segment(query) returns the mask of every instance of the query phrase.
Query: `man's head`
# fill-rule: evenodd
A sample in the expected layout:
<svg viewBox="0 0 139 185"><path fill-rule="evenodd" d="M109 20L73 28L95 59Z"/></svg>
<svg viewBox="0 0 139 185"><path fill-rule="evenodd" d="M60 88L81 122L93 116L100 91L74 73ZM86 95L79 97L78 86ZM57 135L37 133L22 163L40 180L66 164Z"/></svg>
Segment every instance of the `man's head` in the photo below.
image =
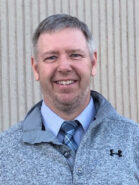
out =
<svg viewBox="0 0 139 185"><path fill-rule="evenodd" d="M66 14L56 14L51 16L50 16L45 19L40 23L35 31L32 39L33 45L33 52L35 59L37 56L37 44L39 37L42 33L49 33L53 32L67 28L75 28L80 30L83 34L84 35L87 42L90 54L92 56L93 51L95 50L95 45L93 40L92 35L87 26L84 22L81 21L77 18Z"/></svg>
<svg viewBox="0 0 139 185"><path fill-rule="evenodd" d="M92 43L92 38L87 26L76 18L66 15L54 15L44 20L38 27L34 35L33 40L35 55L32 59L32 66L34 73L35 79L39 81L42 91L45 103L50 108L56 113L63 118L68 120L73 119L86 107L89 102L90 98L90 84L91 76L95 76L96 70L96 52L93 52L93 45L89 45L89 43Z"/></svg>

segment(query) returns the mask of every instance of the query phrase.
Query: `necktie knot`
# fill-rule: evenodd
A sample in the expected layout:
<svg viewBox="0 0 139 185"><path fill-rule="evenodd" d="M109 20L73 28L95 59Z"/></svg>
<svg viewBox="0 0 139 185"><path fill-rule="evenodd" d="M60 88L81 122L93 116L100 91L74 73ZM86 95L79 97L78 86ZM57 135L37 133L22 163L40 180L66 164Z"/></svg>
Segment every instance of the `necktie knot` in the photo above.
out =
<svg viewBox="0 0 139 185"><path fill-rule="evenodd" d="M61 129L65 134L68 133L72 135L74 135L75 132L78 126L78 123L75 121L64 121L61 127Z"/></svg>

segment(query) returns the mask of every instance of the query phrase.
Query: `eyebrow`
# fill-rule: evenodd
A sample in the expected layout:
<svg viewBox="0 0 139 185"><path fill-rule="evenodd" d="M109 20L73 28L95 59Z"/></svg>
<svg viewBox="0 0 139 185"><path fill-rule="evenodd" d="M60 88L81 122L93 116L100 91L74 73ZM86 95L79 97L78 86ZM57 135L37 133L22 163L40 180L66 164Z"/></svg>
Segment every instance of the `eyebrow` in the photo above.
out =
<svg viewBox="0 0 139 185"><path fill-rule="evenodd" d="M59 53L60 52L53 50L49 50L51 51L47 51L42 54L41 57L43 57L47 55L58 55ZM85 52L83 50L79 49L68 49L67 48L66 53L74 53L79 52L84 54Z"/></svg>
<svg viewBox="0 0 139 185"><path fill-rule="evenodd" d="M43 55L48 54L55 54L60 53L58 51L50 50L51 51L47 51L43 53Z"/></svg>
<svg viewBox="0 0 139 185"><path fill-rule="evenodd" d="M73 53L77 52L84 53L84 51L80 49L70 49L72 50L67 50L68 53L72 53L73 51Z"/></svg>

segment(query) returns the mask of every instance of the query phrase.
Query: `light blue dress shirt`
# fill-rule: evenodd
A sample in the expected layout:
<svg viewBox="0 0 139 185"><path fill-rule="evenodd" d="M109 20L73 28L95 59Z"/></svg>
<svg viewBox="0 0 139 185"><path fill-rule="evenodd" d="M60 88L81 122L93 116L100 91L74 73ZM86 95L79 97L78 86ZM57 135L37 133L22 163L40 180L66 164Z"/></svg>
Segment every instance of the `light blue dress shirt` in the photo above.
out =
<svg viewBox="0 0 139 185"><path fill-rule="evenodd" d="M81 125L77 130L74 136L75 141L78 145L78 147L82 138L86 132L90 124L94 119L95 115L95 108L93 98L91 98L89 104L87 106L74 120L78 120L81 124ZM62 137L59 133L60 128L62 124L65 120L64 120L60 117L47 106L43 101L41 109L41 112L45 129L49 129L59 140L60 141L62 142L63 138Z"/></svg>

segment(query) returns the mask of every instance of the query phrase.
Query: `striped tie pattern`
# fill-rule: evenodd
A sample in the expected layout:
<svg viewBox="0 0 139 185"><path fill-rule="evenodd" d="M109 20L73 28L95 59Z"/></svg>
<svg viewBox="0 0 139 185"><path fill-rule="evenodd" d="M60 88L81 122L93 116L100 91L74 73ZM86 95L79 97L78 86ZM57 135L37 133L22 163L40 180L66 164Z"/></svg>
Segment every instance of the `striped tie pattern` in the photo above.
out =
<svg viewBox="0 0 139 185"><path fill-rule="evenodd" d="M78 128L78 121L76 120L74 121L64 121L62 125L60 130L63 136L64 136L63 143L69 147L72 151L76 152L76 151L78 147L78 146L75 141L73 137L77 128Z"/></svg>

